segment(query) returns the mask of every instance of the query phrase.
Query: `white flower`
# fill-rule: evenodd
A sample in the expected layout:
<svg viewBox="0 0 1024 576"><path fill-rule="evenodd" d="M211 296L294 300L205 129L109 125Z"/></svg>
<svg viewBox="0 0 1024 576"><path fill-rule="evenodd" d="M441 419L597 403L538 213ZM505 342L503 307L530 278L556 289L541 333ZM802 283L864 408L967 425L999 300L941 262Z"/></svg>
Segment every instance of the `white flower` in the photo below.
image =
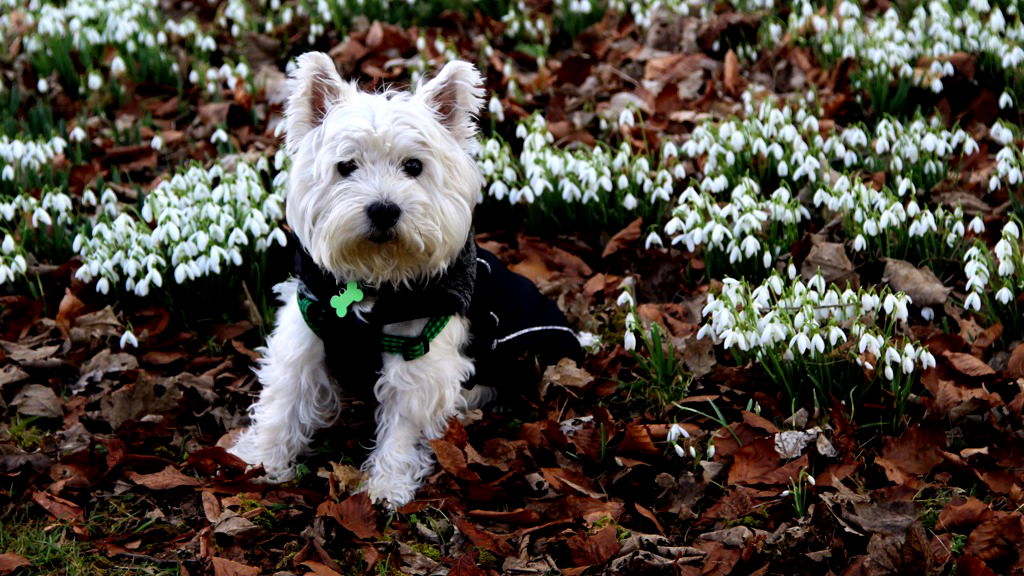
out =
<svg viewBox="0 0 1024 576"><path fill-rule="evenodd" d="M970 222L968 227L971 232L977 235L983 233L985 229L984 221L979 216L975 216Z"/></svg>
<svg viewBox="0 0 1024 576"><path fill-rule="evenodd" d="M682 427L677 423L674 423L670 428L668 435L668 442L673 443L680 437L687 438L691 437L686 429Z"/></svg>
<svg viewBox="0 0 1024 576"><path fill-rule="evenodd" d="M824 340L821 335L816 333L811 339L811 348L819 353L819 354L824 353L825 343L824 345Z"/></svg>
<svg viewBox="0 0 1024 576"><path fill-rule="evenodd" d="M981 305L980 296L975 292L970 293L965 300L964 305L965 310L971 310L980 311Z"/></svg>
<svg viewBox="0 0 1024 576"><path fill-rule="evenodd" d="M638 205L638 201L632 193L628 193L625 197L622 202L623 207L631 211L635 209Z"/></svg>
<svg viewBox="0 0 1024 576"><path fill-rule="evenodd" d="M0 248L4 254L8 254L12 253L15 249L16 246L13 238L9 234L4 236L5 237Z"/></svg>
<svg viewBox="0 0 1024 576"><path fill-rule="evenodd" d="M218 128L211 137L210 141L212 144L225 143L229 142L229 138L227 134L222 128Z"/></svg>
<svg viewBox="0 0 1024 576"><path fill-rule="evenodd" d="M505 118L502 104L495 94L493 95L488 104L489 113L499 122L503 122Z"/></svg>
<svg viewBox="0 0 1024 576"><path fill-rule="evenodd" d="M37 82L37 89L39 93L46 94L49 90L49 85L48 81L44 78L39 78Z"/></svg>
<svg viewBox="0 0 1024 576"><path fill-rule="evenodd" d="M81 128L81 126L76 126L69 134L69 139L73 142L82 142L87 138L87 134L84 129Z"/></svg>
<svg viewBox="0 0 1024 576"><path fill-rule="evenodd" d="M1002 235L1007 235L1015 239L1019 239L1020 235L1020 231L1018 226L1013 220L1009 220L1005 225L1002 231Z"/></svg>
<svg viewBox="0 0 1024 576"><path fill-rule="evenodd" d="M673 446L674 450L679 457L684 458L686 457L686 453L683 447L678 444L673 444Z"/></svg>
<svg viewBox="0 0 1024 576"><path fill-rule="evenodd" d="M1007 109L1012 107L1013 101L1011 95L1007 92L1003 92L1000 97L998 101L1000 109Z"/></svg>
<svg viewBox="0 0 1024 576"><path fill-rule="evenodd" d="M837 343L840 339L844 342L848 341L845 333L842 329L837 326L831 326L829 329L829 341L831 346L835 347Z"/></svg>
<svg viewBox="0 0 1024 576"><path fill-rule="evenodd" d="M125 73L127 69L126 65L123 59L119 56L115 56L111 62L110 67L111 74L115 77L119 77Z"/></svg>
<svg viewBox="0 0 1024 576"><path fill-rule="evenodd" d="M621 126L633 126L635 122L634 117L632 110L628 107L624 107L620 114L618 118L618 124Z"/></svg>
<svg viewBox="0 0 1024 576"><path fill-rule="evenodd" d="M656 231L652 231L647 237L645 241L645 249L650 249L653 244L659 247L663 247L663 242L661 238Z"/></svg>
<svg viewBox="0 0 1024 576"><path fill-rule="evenodd" d="M627 351L631 351L635 350L636 346L636 337L632 331L627 331L624 336L624 347Z"/></svg>
<svg viewBox="0 0 1024 576"><path fill-rule="evenodd" d="M138 348L138 340L131 330L126 330L120 338L120 348L123 349L128 345L130 345L134 348Z"/></svg>
<svg viewBox="0 0 1024 576"><path fill-rule="evenodd" d="M163 142L162 137L158 134L153 137L151 141L150 145L153 150L160 151L163 146Z"/></svg>
<svg viewBox="0 0 1024 576"><path fill-rule="evenodd" d="M996 293L995 297L997 301L1004 305L1008 304L1012 300L1013 296L1012 292L1008 286L1005 286Z"/></svg>
<svg viewBox="0 0 1024 576"><path fill-rule="evenodd" d="M934 310L930 307L923 307L921 310L921 317L926 321L930 321L934 319Z"/></svg>
<svg viewBox="0 0 1024 576"><path fill-rule="evenodd" d="M616 305L620 307L627 306L631 308L635 307L635 302L632 295L628 290L624 290L619 296L616 301Z"/></svg>
<svg viewBox="0 0 1024 576"><path fill-rule="evenodd" d="M98 73L94 72L90 72L88 76L87 83L88 88L92 91L98 91L102 86L102 77Z"/></svg>

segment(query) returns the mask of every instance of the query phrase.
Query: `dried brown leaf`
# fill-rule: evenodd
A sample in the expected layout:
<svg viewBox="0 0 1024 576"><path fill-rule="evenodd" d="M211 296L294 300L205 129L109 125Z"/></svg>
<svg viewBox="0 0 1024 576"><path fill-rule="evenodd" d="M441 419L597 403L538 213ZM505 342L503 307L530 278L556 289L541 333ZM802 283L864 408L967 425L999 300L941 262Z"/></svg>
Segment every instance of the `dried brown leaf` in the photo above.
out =
<svg viewBox="0 0 1024 576"><path fill-rule="evenodd" d="M263 532L262 529L250 520L231 511L224 511L214 526L214 533L220 535L236 539L243 540L252 538Z"/></svg>
<svg viewBox="0 0 1024 576"><path fill-rule="evenodd" d="M254 567L231 560L215 556L211 558L214 571L214 576L258 576L260 572L259 568Z"/></svg>
<svg viewBox="0 0 1024 576"><path fill-rule="evenodd" d="M565 541L575 566L590 566L603 564L612 558L620 549L620 545L616 537L617 527L613 525L608 525L593 534L576 532Z"/></svg>
<svg viewBox="0 0 1024 576"><path fill-rule="evenodd" d="M995 371L987 364L981 360L969 354L957 352L945 351L942 356L949 362L951 367L965 376L974 377L982 377L994 375Z"/></svg>
<svg viewBox="0 0 1024 576"><path fill-rule="evenodd" d="M335 519L339 524L359 538L364 539L378 538L380 534L377 529L378 514L369 497L364 491L353 495L341 502L326 501L320 504L317 510L317 516L327 516Z"/></svg>
<svg viewBox="0 0 1024 576"><path fill-rule="evenodd" d="M471 482L475 482L480 480L479 474L468 468L468 464L465 453L455 445L445 440L439 439L430 441L433 448L439 464L448 472L457 478Z"/></svg>
<svg viewBox="0 0 1024 576"><path fill-rule="evenodd" d="M738 96L742 89L742 82L740 76L740 68L738 58L734 50L729 49L725 56L724 62L723 79L724 87L727 94L731 96Z"/></svg>
<svg viewBox="0 0 1024 576"><path fill-rule="evenodd" d="M81 507L74 503L44 491L34 491L32 494L32 500L44 508L50 516L62 521L78 524L84 520L84 512Z"/></svg>
<svg viewBox="0 0 1024 576"><path fill-rule="evenodd" d="M811 247L810 252L801 267L801 274L805 280L812 278L819 271L827 283L834 283L843 286L848 282L854 286L858 285L854 268L845 251L845 247L841 243L819 242Z"/></svg>
<svg viewBox="0 0 1024 576"><path fill-rule="evenodd" d="M503 536L483 530L467 520L457 516L455 523L460 532L466 536L474 545L499 556L511 556L513 553L513 548Z"/></svg>
<svg viewBox="0 0 1024 576"><path fill-rule="evenodd" d="M342 576L340 573L322 563L310 560L310 561L303 562L299 565L309 568L311 570L311 574L318 576Z"/></svg>
<svg viewBox="0 0 1024 576"><path fill-rule="evenodd" d="M952 289L945 287L930 268L926 267L919 268L906 261L894 259L887 259L883 274L882 281L888 284L893 290L903 292L911 297L913 303L918 306L939 306L943 305Z"/></svg>
<svg viewBox="0 0 1024 576"><path fill-rule="evenodd" d="M970 534L964 552L974 555L987 563L1014 555L1019 545L1024 539L1024 533L1021 526L1021 515L1018 511L1011 513L1004 513L981 524Z"/></svg>
<svg viewBox="0 0 1024 576"><path fill-rule="evenodd" d="M606 258L611 255L616 253L639 240L642 235L642 218L637 218L613 236L606 245L602 253L602 258Z"/></svg>
<svg viewBox="0 0 1024 576"><path fill-rule="evenodd" d="M0 556L0 576L5 576L15 571L19 568L24 567L33 566L32 562L25 558L19 555L11 553L2 553Z"/></svg>
<svg viewBox="0 0 1024 576"><path fill-rule="evenodd" d="M169 465L159 472L148 474L140 474L132 471L128 473L128 478L134 483L145 487L152 490L165 490L187 486L197 486L201 483L199 480L183 473L172 465Z"/></svg>
<svg viewBox="0 0 1024 576"><path fill-rule="evenodd" d="M63 414L62 405L60 400L51 388L38 384L28 384L12 400L11 405L16 407L18 413L24 416L35 416L47 418L60 418Z"/></svg>
<svg viewBox="0 0 1024 576"><path fill-rule="evenodd" d="M908 429L900 438L887 438L880 457L876 458L876 464L882 467L889 480L898 484L916 487L921 485L921 478L930 473L933 468L943 460L940 451L946 445L945 434L940 431L922 429L919 425Z"/></svg>
<svg viewBox="0 0 1024 576"><path fill-rule="evenodd" d="M994 514L987 504L972 496L966 499L960 497L949 502L940 513L936 526L936 530L955 531L966 531L991 518Z"/></svg>
<svg viewBox="0 0 1024 576"><path fill-rule="evenodd" d="M1010 356L1007 369L1007 375L1013 378L1019 378L1024 377L1024 342L1015 347Z"/></svg>
<svg viewBox="0 0 1024 576"><path fill-rule="evenodd" d="M83 302L72 293L70 288L65 288L65 293L60 303L56 317L57 324L67 331L81 313L85 306Z"/></svg>

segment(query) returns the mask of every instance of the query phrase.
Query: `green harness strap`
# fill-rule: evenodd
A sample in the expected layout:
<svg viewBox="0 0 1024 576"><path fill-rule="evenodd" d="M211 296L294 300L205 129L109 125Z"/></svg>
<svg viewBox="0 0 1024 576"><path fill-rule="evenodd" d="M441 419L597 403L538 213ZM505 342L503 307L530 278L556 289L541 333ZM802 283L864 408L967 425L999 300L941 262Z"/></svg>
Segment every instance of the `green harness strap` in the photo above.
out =
<svg viewBox="0 0 1024 576"><path fill-rule="evenodd" d="M401 354L405 361L417 359L429 353L429 344L445 327L451 319L450 315L431 317L420 335L415 337L410 337L382 334L380 340L382 351L390 353Z"/></svg>
<svg viewBox="0 0 1024 576"><path fill-rule="evenodd" d="M417 359L429 353L430 343L445 327L451 319L450 315L431 317L419 336L411 337L381 334L380 341L382 351L395 354L401 354L404 360L408 361ZM301 292L297 294L300 311L306 323L315 334L322 337L320 327L321 323L329 321L328 315L320 304ZM338 317L344 317L344 313L332 302ZM339 296L344 297L346 293L352 293L351 288ZM360 291L359 300L363 295Z"/></svg>

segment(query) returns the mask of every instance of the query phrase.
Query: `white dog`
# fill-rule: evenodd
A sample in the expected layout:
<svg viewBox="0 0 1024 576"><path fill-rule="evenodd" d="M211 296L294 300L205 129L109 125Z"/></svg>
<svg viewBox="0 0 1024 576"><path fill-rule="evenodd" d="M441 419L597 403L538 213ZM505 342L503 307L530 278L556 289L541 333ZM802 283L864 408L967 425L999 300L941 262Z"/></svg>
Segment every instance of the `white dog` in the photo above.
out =
<svg viewBox="0 0 1024 576"><path fill-rule="evenodd" d="M373 499L400 505L410 500L433 466L428 440L442 436L448 421L458 410L482 404L495 396L491 387L464 388L485 357L503 353L508 365L522 355L508 344L543 347L543 364L579 351L562 314L527 281L507 271L489 254L477 250L472 237L472 214L483 180L473 156L478 144L475 116L482 104L482 78L467 62L452 62L414 92L367 94L340 78L331 59L320 52L299 57L286 110L286 148L292 159L286 216L300 247L297 263L299 277L276 288L283 304L257 373L264 389L251 411L252 423L230 451L251 464L262 464L273 482L291 479L296 458L307 450L314 432L331 424L340 411L338 383L350 391L369 393L378 401L376 443L363 467L367 480L364 488ZM514 287L515 297L493 296L498 285ZM503 310L513 300L529 308L528 312Z"/></svg>

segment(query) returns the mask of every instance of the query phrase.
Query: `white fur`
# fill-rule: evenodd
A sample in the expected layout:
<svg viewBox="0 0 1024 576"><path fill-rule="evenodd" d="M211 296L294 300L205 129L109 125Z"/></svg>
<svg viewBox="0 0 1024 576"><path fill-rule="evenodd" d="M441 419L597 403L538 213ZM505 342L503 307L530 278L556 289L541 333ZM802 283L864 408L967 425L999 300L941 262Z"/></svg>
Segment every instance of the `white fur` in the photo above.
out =
<svg viewBox="0 0 1024 576"><path fill-rule="evenodd" d="M483 181L472 155L477 146L474 117L482 104L481 76L468 63L452 62L414 93L367 94L341 79L328 56L314 52L301 56L291 79L291 93L286 112L286 147L292 159L286 214L289 224L316 264L342 281L356 280L368 286L404 284L440 273L459 255L471 228L472 208ZM431 343L429 354L411 361L384 352L382 372L374 387L377 426L375 447L363 467L368 477L364 488L375 499L400 505L412 499L418 486L434 467L428 440L443 436L449 417L492 399L494 391L483 387L466 394L460 385L473 375L474 365L462 352L469 338L469 321L457 315ZM331 423L339 412L339 392L325 365L325 345L305 324L295 299L296 282L289 282L277 288L282 304L257 374L264 388L251 410L252 423L230 450L250 464L263 464L271 481L283 481L293 477L295 459L307 450L313 433ZM401 210L393 239L383 244L371 241L367 207L381 201L396 203ZM388 334L418 336L427 318L385 326ZM401 169L408 159L419 159L424 171L412 178ZM341 177L336 166L343 161L355 161L356 170Z"/></svg>

